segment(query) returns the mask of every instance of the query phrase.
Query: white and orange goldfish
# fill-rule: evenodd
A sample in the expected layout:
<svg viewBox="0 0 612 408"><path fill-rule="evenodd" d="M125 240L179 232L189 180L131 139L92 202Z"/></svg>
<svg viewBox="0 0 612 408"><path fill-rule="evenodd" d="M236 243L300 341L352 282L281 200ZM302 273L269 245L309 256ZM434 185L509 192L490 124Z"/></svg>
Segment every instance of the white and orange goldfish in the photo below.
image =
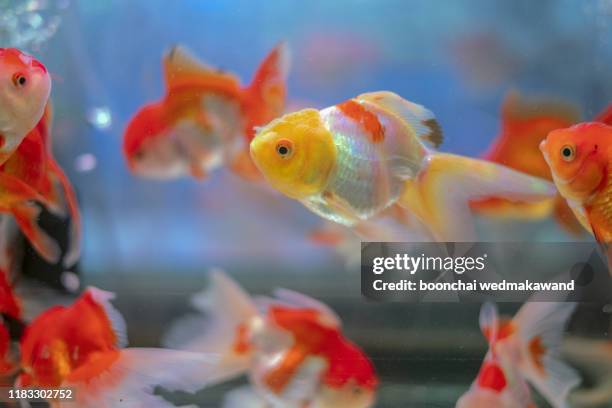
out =
<svg viewBox="0 0 612 408"><path fill-rule="evenodd" d="M427 228L434 239L442 241L475 241L475 232L469 206L471 200L497 197L517 201L537 201L554 196L555 190L553 184L486 161L436 152L432 148L442 143L441 129L433 114L422 106L410 102L391 92L374 92L365 94L323 110L307 109L286 115L273 121L259 131L251 143L251 157L271 186L286 195L301 202L308 208L323 218L351 227L373 219L396 204L405 209Z"/></svg>
<svg viewBox="0 0 612 408"><path fill-rule="evenodd" d="M168 335L167 344L174 348L221 355L221 363L211 371L212 377L206 380L210 384L225 381L247 373L254 391L250 392L239 391L228 396L224 408L241 408L255 405L256 400L263 406L280 406L290 408L367 408L374 404L378 381L373 365L365 354L342 334L340 320L328 307L316 300L301 294L286 290L277 290L274 298L261 297L253 299L223 272L212 272L210 288L194 298L193 304L201 312L206 314L207 319L189 318L179 322Z"/></svg>
<svg viewBox="0 0 612 408"><path fill-rule="evenodd" d="M51 400L52 407L108 408L120 406L133 407L169 408L175 406L161 396L153 394L154 387L160 385L172 390L184 390L193 392L205 385L209 369L218 363L217 357L196 353L163 349L143 348L123 348L127 345L126 324L121 315L110 302L114 294L90 287L71 306L55 306L42 313L28 325L20 341L21 357L19 363L21 372L16 382L17 387L70 388L74 391L72 400Z"/></svg>
<svg viewBox="0 0 612 408"><path fill-rule="evenodd" d="M536 408L528 384L530 383L555 408L567 408L569 392L581 382L576 371L559 359L561 342L565 327L577 304L569 302L527 302L517 313L513 319L499 319L496 307L491 302L483 305L480 315L480 327L489 343L489 348L477 377L469 390L457 401L456 408Z"/></svg>
<svg viewBox="0 0 612 408"><path fill-rule="evenodd" d="M30 55L26 54L15 48L0 48L0 164L5 162L17 148L28 133L41 119L51 91L51 79L44 65Z"/></svg>
<svg viewBox="0 0 612 408"><path fill-rule="evenodd" d="M123 151L131 171L140 176L161 179L172 179L190 175L201 180L220 165L225 164L237 174L248 179L258 179L259 174L249 158L248 145L255 132L255 127L263 125L283 113L286 96L286 80L288 69L288 51L284 43L276 47L262 63L249 86L243 87L236 76L213 68L198 60L183 47L174 47L164 58L164 67L166 94L160 101L146 105L136 113L127 126L123 141Z"/></svg>

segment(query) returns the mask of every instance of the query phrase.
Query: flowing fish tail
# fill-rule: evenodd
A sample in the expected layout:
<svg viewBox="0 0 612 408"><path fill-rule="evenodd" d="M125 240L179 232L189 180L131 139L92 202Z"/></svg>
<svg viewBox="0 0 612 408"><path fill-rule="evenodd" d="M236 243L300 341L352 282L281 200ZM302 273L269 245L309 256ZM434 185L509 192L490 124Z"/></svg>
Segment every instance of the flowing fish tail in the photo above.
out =
<svg viewBox="0 0 612 408"><path fill-rule="evenodd" d="M411 211L429 228L436 239L442 241L470 242L476 240L473 218L470 211L470 201L494 197L520 202L535 202L552 198L556 192L555 186L551 183L488 161L443 153L431 153L416 178L408 180L398 203Z"/></svg>
<svg viewBox="0 0 612 408"><path fill-rule="evenodd" d="M580 383L580 377L574 369L561 360L561 345L564 331L569 319L576 307L576 303L568 302L527 302L516 315L513 321L517 330L524 356L528 356L520 368L524 375L554 408L568 408L568 398L570 391Z"/></svg>
<svg viewBox="0 0 612 408"><path fill-rule="evenodd" d="M167 347L219 356L220 360L218 364L207 379L208 384L219 383L242 374L249 368L251 353L241 336L242 331L247 323L258 314L256 306L252 299L232 280L224 273L220 271L213 271L210 275L210 283L208 288L202 292L195 295L192 301L193 306L206 317L200 315L185 318L177 322L165 337L164 343Z"/></svg>

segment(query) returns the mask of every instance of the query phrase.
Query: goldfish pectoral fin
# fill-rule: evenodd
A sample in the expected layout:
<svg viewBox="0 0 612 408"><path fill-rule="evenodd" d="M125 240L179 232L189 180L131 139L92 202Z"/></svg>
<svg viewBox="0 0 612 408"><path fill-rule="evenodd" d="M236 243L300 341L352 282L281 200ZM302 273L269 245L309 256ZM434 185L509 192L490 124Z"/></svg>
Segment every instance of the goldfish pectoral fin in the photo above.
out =
<svg viewBox="0 0 612 408"><path fill-rule="evenodd" d="M3 172L0 176L0 199L6 203L11 203L16 204L29 201L37 201L46 205L48 205L47 199L44 197L37 191L29 185L18 178Z"/></svg>
<svg viewBox="0 0 612 408"><path fill-rule="evenodd" d="M37 205L29 204L24 204L13 207L12 212L19 227L36 251L48 262L52 264L56 264L60 261L61 251L59 246L38 224L38 218L40 213L40 209Z"/></svg>
<svg viewBox="0 0 612 408"><path fill-rule="evenodd" d="M576 236L582 234L585 230L580 222L565 199L559 194L555 199L553 212L556 220L559 225L566 231L571 234Z"/></svg>
<svg viewBox="0 0 612 408"><path fill-rule="evenodd" d="M555 407L565 407L570 391L580 383L580 377L576 371L560 359L562 338L567 324L576 307L576 302L532 302L528 301L517 314L513 321L521 341L526 358L526 363L523 367L524 374L539 392Z"/></svg>
<svg viewBox="0 0 612 408"><path fill-rule="evenodd" d="M271 406L256 392L252 386L248 385L246 386L242 386L229 391L225 394L223 402L221 406L223 408L271 408Z"/></svg>
<svg viewBox="0 0 612 408"><path fill-rule="evenodd" d="M409 180L399 202L404 207L412 211L426 225L430 228L435 238L442 241L473 241L475 237L474 224L469 205L470 201L477 200L486 197L497 197L514 201L532 202L550 198L557 192L554 185L548 182L487 161L449 154L437 153L429 156L422 170L414 180Z"/></svg>
<svg viewBox="0 0 612 408"><path fill-rule="evenodd" d="M194 392L209 385L206 381L206 374L214 369L219 360L218 356L197 353L163 349L141 348L128 348L124 349L97 353L72 372L61 385L74 390L74 406L85 407L107 407L130 406L161 408L174 407L173 403L154 393L155 386L160 386L170 391L179 391Z"/></svg>
<svg viewBox="0 0 612 408"><path fill-rule="evenodd" d="M406 100L393 92L385 91L374 92L362 94L357 97L358 100L365 100L382 108L406 121L413 129L418 137L429 144L433 147L437 147L443 143L443 135L441 127L432 112L422 106Z"/></svg>
<svg viewBox="0 0 612 408"><path fill-rule="evenodd" d="M51 170L54 174L63 190L63 195L58 190L57 195L62 196L70 216L69 242L67 251L64 255L63 263L64 267L68 268L74 265L80 257L81 247L81 217L76 193L67 177L59 165L54 160L50 160L50 166Z"/></svg>

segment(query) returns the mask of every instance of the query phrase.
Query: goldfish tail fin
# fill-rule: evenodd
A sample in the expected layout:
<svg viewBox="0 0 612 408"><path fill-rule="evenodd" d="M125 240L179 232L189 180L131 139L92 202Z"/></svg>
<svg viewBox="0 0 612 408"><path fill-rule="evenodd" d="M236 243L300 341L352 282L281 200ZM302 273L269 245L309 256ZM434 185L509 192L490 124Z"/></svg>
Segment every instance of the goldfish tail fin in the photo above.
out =
<svg viewBox="0 0 612 408"><path fill-rule="evenodd" d="M31 244L40 255L48 262L52 264L56 264L60 261L61 251L57 242L50 237L38 224L38 220L41 209L36 204L24 204L13 207L12 212L19 227L22 232L28 239Z"/></svg>
<svg viewBox="0 0 612 408"><path fill-rule="evenodd" d="M154 393L157 386L169 391L179 391L194 392L206 385L206 374L217 365L217 357L198 353L164 349L130 348L127 349L98 353L71 373L61 386L73 389L75 399L66 404L67 407L77 406L87 408L114 407L118 406L135 407L168 408L177 406L161 396Z"/></svg>
<svg viewBox="0 0 612 408"><path fill-rule="evenodd" d="M526 363L521 367L525 375L554 408L568 408L567 401L570 391L580 383L580 378L577 372L561 360L561 345L564 331L569 319L576 307L576 303L570 302L527 302L519 311L514 319L525 355L528 356Z"/></svg>
<svg viewBox="0 0 612 408"><path fill-rule="evenodd" d="M170 348L220 355L222 360L209 382L222 381L242 374L248 367L250 356L249 350L239 350L236 346L240 344L240 329L252 318L258 314L257 309L253 301L245 291L225 273L219 270L215 270L210 273L210 280L209 287L193 297L192 303L196 310L204 315L191 316L183 319L174 324L164 339L164 345Z"/></svg>
<svg viewBox="0 0 612 408"><path fill-rule="evenodd" d="M469 205L470 201L492 197L497 197L514 201L532 202L550 198L556 193L555 186L551 183L488 161L443 153L431 153L416 179L407 181L406 186L399 200L399 204L413 212L422 223L428 226L436 240L464 242L475 241L475 229Z"/></svg>
<svg viewBox="0 0 612 408"><path fill-rule="evenodd" d="M487 302L482 305L479 316L479 324L481 331L488 341L490 345L494 344L497 339L499 324L499 316L498 312L497 307L493 302Z"/></svg>
<svg viewBox="0 0 612 408"><path fill-rule="evenodd" d="M232 390L225 394L221 408L269 408L269 404L250 386L242 386Z"/></svg>
<svg viewBox="0 0 612 408"><path fill-rule="evenodd" d="M595 122L599 122L612 126L612 103L610 103L605 109L594 117L593 121Z"/></svg>
<svg viewBox="0 0 612 408"><path fill-rule="evenodd" d="M66 268L73 266L78 260L80 256L81 226L81 217L76 194L69 180L59 165L53 160L49 160L51 172L53 173L61 185L70 217L69 245L67 253L64 255L63 264Z"/></svg>
<svg viewBox="0 0 612 408"><path fill-rule="evenodd" d="M280 42L268 55L261 64L255 74L252 82L246 90L246 103L249 113L246 126L246 130L248 141L255 135L255 126L261 126L281 115L284 111L287 91L286 84L289 68L290 55L288 45L284 42Z"/></svg>

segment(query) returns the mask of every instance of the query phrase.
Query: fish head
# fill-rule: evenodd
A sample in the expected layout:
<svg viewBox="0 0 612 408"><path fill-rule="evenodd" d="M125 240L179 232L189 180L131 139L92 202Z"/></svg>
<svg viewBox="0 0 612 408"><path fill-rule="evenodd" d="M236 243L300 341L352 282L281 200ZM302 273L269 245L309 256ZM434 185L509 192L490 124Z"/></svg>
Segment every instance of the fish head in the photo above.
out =
<svg viewBox="0 0 612 408"><path fill-rule="evenodd" d="M289 114L273 121L258 131L250 145L251 158L267 180L273 187L289 197L300 200L322 192L327 185L336 161L336 148L331 134L324 124L318 111L314 109L307 109Z"/></svg>
<svg viewBox="0 0 612 408"><path fill-rule="evenodd" d="M565 198L583 202L594 194L604 178L605 174L606 160L605 153L607 149L606 138L609 139L612 135L612 128L603 124L595 122L591 123L582 123L568 128L555 130L549 133L546 139L539 146L547 163L550 167L556 185L560 192Z"/></svg>
<svg viewBox="0 0 612 408"><path fill-rule="evenodd" d="M123 152L130 171L138 176L157 179L169 179L179 175L177 169L183 167L177 151L173 147L172 142L168 134L170 128L165 119L164 106L159 103L154 103L145 106L138 111L129 122L123 135Z"/></svg>
<svg viewBox="0 0 612 408"><path fill-rule="evenodd" d="M0 48L0 132L7 140L3 139L0 148L0 154L9 156L30 130L34 128L43 115L51 90L51 78L45 66L33 57L14 48Z"/></svg>

